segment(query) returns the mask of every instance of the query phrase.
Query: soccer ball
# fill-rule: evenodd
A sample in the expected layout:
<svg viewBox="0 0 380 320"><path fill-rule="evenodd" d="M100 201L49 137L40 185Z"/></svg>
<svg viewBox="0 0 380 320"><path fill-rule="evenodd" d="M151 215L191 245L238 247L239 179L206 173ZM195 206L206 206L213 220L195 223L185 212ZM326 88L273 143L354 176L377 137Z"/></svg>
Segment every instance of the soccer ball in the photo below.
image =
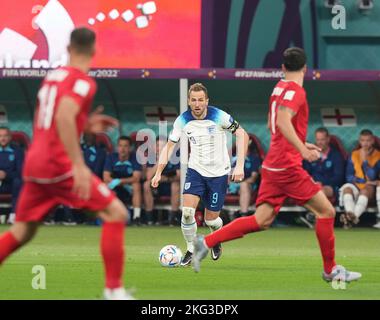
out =
<svg viewBox="0 0 380 320"><path fill-rule="evenodd" d="M159 261L162 266L167 267L174 267L179 266L182 260L183 255L182 252L177 246L173 245L167 245L161 249L159 255Z"/></svg>

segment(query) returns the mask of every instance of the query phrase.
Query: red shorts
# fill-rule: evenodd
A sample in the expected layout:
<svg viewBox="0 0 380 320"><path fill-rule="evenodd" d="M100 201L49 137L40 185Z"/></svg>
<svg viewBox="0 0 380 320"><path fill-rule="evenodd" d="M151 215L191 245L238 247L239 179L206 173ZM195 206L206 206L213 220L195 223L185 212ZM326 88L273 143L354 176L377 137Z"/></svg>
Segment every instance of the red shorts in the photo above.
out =
<svg viewBox="0 0 380 320"><path fill-rule="evenodd" d="M33 221L41 221L53 209L61 204L79 209L86 209L92 211L99 211L105 209L112 201L115 197L114 193L108 189L108 188L97 176L93 175L91 183L91 194L89 199L87 200L80 199L77 195L72 192L73 182L73 177L57 183L47 184L41 184L33 182L25 182L22 187L16 210L16 221L26 222Z"/></svg>
<svg viewBox="0 0 380 320"><path fill-rule="evenodd" d="M263 168L262 169L262 177L257 199L256 202L256 207L263 203L267 203L273 206L276 213L278 213L283 203L287 198L291 198L295 200L297 204L302 206L321 190L320 185L316 183L308 173L301 167L293 167L286 170L280 171L273 171Z"/></svg>

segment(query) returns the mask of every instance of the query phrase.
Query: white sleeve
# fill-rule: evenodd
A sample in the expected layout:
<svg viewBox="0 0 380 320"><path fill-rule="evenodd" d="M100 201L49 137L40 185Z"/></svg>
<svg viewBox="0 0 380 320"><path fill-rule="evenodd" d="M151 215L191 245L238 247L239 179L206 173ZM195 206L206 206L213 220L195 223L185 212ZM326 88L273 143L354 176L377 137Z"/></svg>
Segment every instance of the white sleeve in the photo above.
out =
<svg viewBox="0 0 380 320"><path fill-rule="evenodd" d="M230 131L233 133L234 133L239 126L239 123L235 121L233 117L229 114L226 112L222 110L219 110L220 114L218 118L219 118L221 127Z"/></svg>
<svg viewBox="0 0 380 320"><path fill-rule="evenodd" d="M173 125L173 129L171 133L169 135L169 140L173 141L174 142L178 142L180 139L182 132L182 130L184 126L184 122L181 116L178 116Z"/></svg>

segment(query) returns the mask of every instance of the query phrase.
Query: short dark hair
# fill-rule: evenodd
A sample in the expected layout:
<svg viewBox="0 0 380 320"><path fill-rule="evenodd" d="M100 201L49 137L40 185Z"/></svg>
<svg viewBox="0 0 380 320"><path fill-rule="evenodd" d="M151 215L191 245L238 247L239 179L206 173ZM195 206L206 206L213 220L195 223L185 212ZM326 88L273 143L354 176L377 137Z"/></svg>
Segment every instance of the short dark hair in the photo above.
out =
<svg viewBox="0 0 380 320"><path fill-rule="evenodd" d="M0 130L7 130L10 134L11 131L8 127L4 126L0 126Z"/></svg>
<svg viewBox="0 0 380 320"><path fill-rule="evenodd" d="M70 47L74 49L77 52L81 54L92 55L94 48L96 37L95 32L85 27L80 27L75 29L71 32L70 41Z"/></svg>
<svg viewBox="0 0 380 320"><path fill-rule="evenodd" d="M132 139L128 136L120 136L117 141L119 143L121 141L128 141L131 146L132 144Z"/></svg>
<svg viewBox="0 0 380 320"><path fill-rule="evenodd" d="M373 132L371 130L367 129L363 129L360 133L360 135L367 136L373 136Z"/></svg>
<svg viewBox="0 0 380 320"><path fill-rule="evenodd" d="M316 133L325 133L328 137L329 135L329 131L324 127L320 127L316 129L315 132Z"/></svg>
<svg viewBox="0 0 380 320"><path fill-rule="evenodd" d="M301 48L296 47L292 47L287 49L286 49L283 54L283 64L287 71L298 71L302 69L305 66L306 62L306 55L303 49Z"/></svg>

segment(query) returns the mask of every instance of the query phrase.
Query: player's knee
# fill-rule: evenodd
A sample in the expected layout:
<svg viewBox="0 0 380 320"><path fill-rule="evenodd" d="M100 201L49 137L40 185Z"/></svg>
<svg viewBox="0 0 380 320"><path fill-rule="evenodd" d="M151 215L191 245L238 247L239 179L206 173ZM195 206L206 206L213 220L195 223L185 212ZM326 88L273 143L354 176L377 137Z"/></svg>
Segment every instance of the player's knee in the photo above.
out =
<svg viewBox="0 0 380 320"><path fill-rule="evenodd" d="M250 191L251 187L250 189L250 184L248 182L244 181L240 183L240 190L243 191Z"/></svg>
<svg viewBox="0 0 380 320"><path fill-rule="evenodd" d="M146 180L148 181L145 181L143 186L144 190L144 192L151 193L151 188L150 181Z"/></svg>
<svg viewBox="0 0 380 320"><path fill-rule="evenodd" d="M195 215L195 208L189 207L183 207L182 211L182 215L185 220L190 219L194 217Z"/></svg>
<svg viewBox="0 0 380 320"><path fill-rule="evenodd" d="M351 188L346 188L344 189L343 190L343 194L349 194L353 195L353 192Z"/></svg>
<svg viewBox="0 0 380 320"><path fill-rule="evenodd" d="M262 221L259 225L260 230L263 231L268 230L270 227L272 223L272 221L266 220L264 221Z"/></svg>
<svg viewBox="0 0 380 320"><path fill-rule="evenodd" d="M119 209L117 213L117 220L122 221L123 221L123 222L127 220L128 214L127 210L125 206L121 204Z"/></svg>
<svg viewBox="0 0 380 320"><path fill-rule="evenodd" d="M335 218L336 212L335 208L331 205L329 206L324 210L323 211L322 216L325 218Z"/></svg>
<svg viewBox="0 0 380 320"><path fill-rule="evenodd" d="M115 199L107 209L107 215L110 221L121 221L125 222L127 220L128 214L126 207L123 204L119 199Z"/></svg>
<svg viewBox="0 0 380 320"><path fill-rule="evenodd" d="M363 195L367 197L369 197L370 192L369 191L367 188L363 188L365 189L361 189L359 193L359 195Z"/></svg>
<svg viewBox="0 0 380 320"><path fill-rule="evenodd" d="M178 192L180 190L180 186L179 182L175 181L171 183L171 189L172 193L174 192ZM179 197L179 194L178 195Z"/></svg>
<svg viewBox="0 0 380 320"><path fill-rule="evenodd" d="M38 225L34 223L29 223L17 222L11 227L10 231L22 246L23 245L30 241L35 235L37 231L38 227Z"/></svg>

